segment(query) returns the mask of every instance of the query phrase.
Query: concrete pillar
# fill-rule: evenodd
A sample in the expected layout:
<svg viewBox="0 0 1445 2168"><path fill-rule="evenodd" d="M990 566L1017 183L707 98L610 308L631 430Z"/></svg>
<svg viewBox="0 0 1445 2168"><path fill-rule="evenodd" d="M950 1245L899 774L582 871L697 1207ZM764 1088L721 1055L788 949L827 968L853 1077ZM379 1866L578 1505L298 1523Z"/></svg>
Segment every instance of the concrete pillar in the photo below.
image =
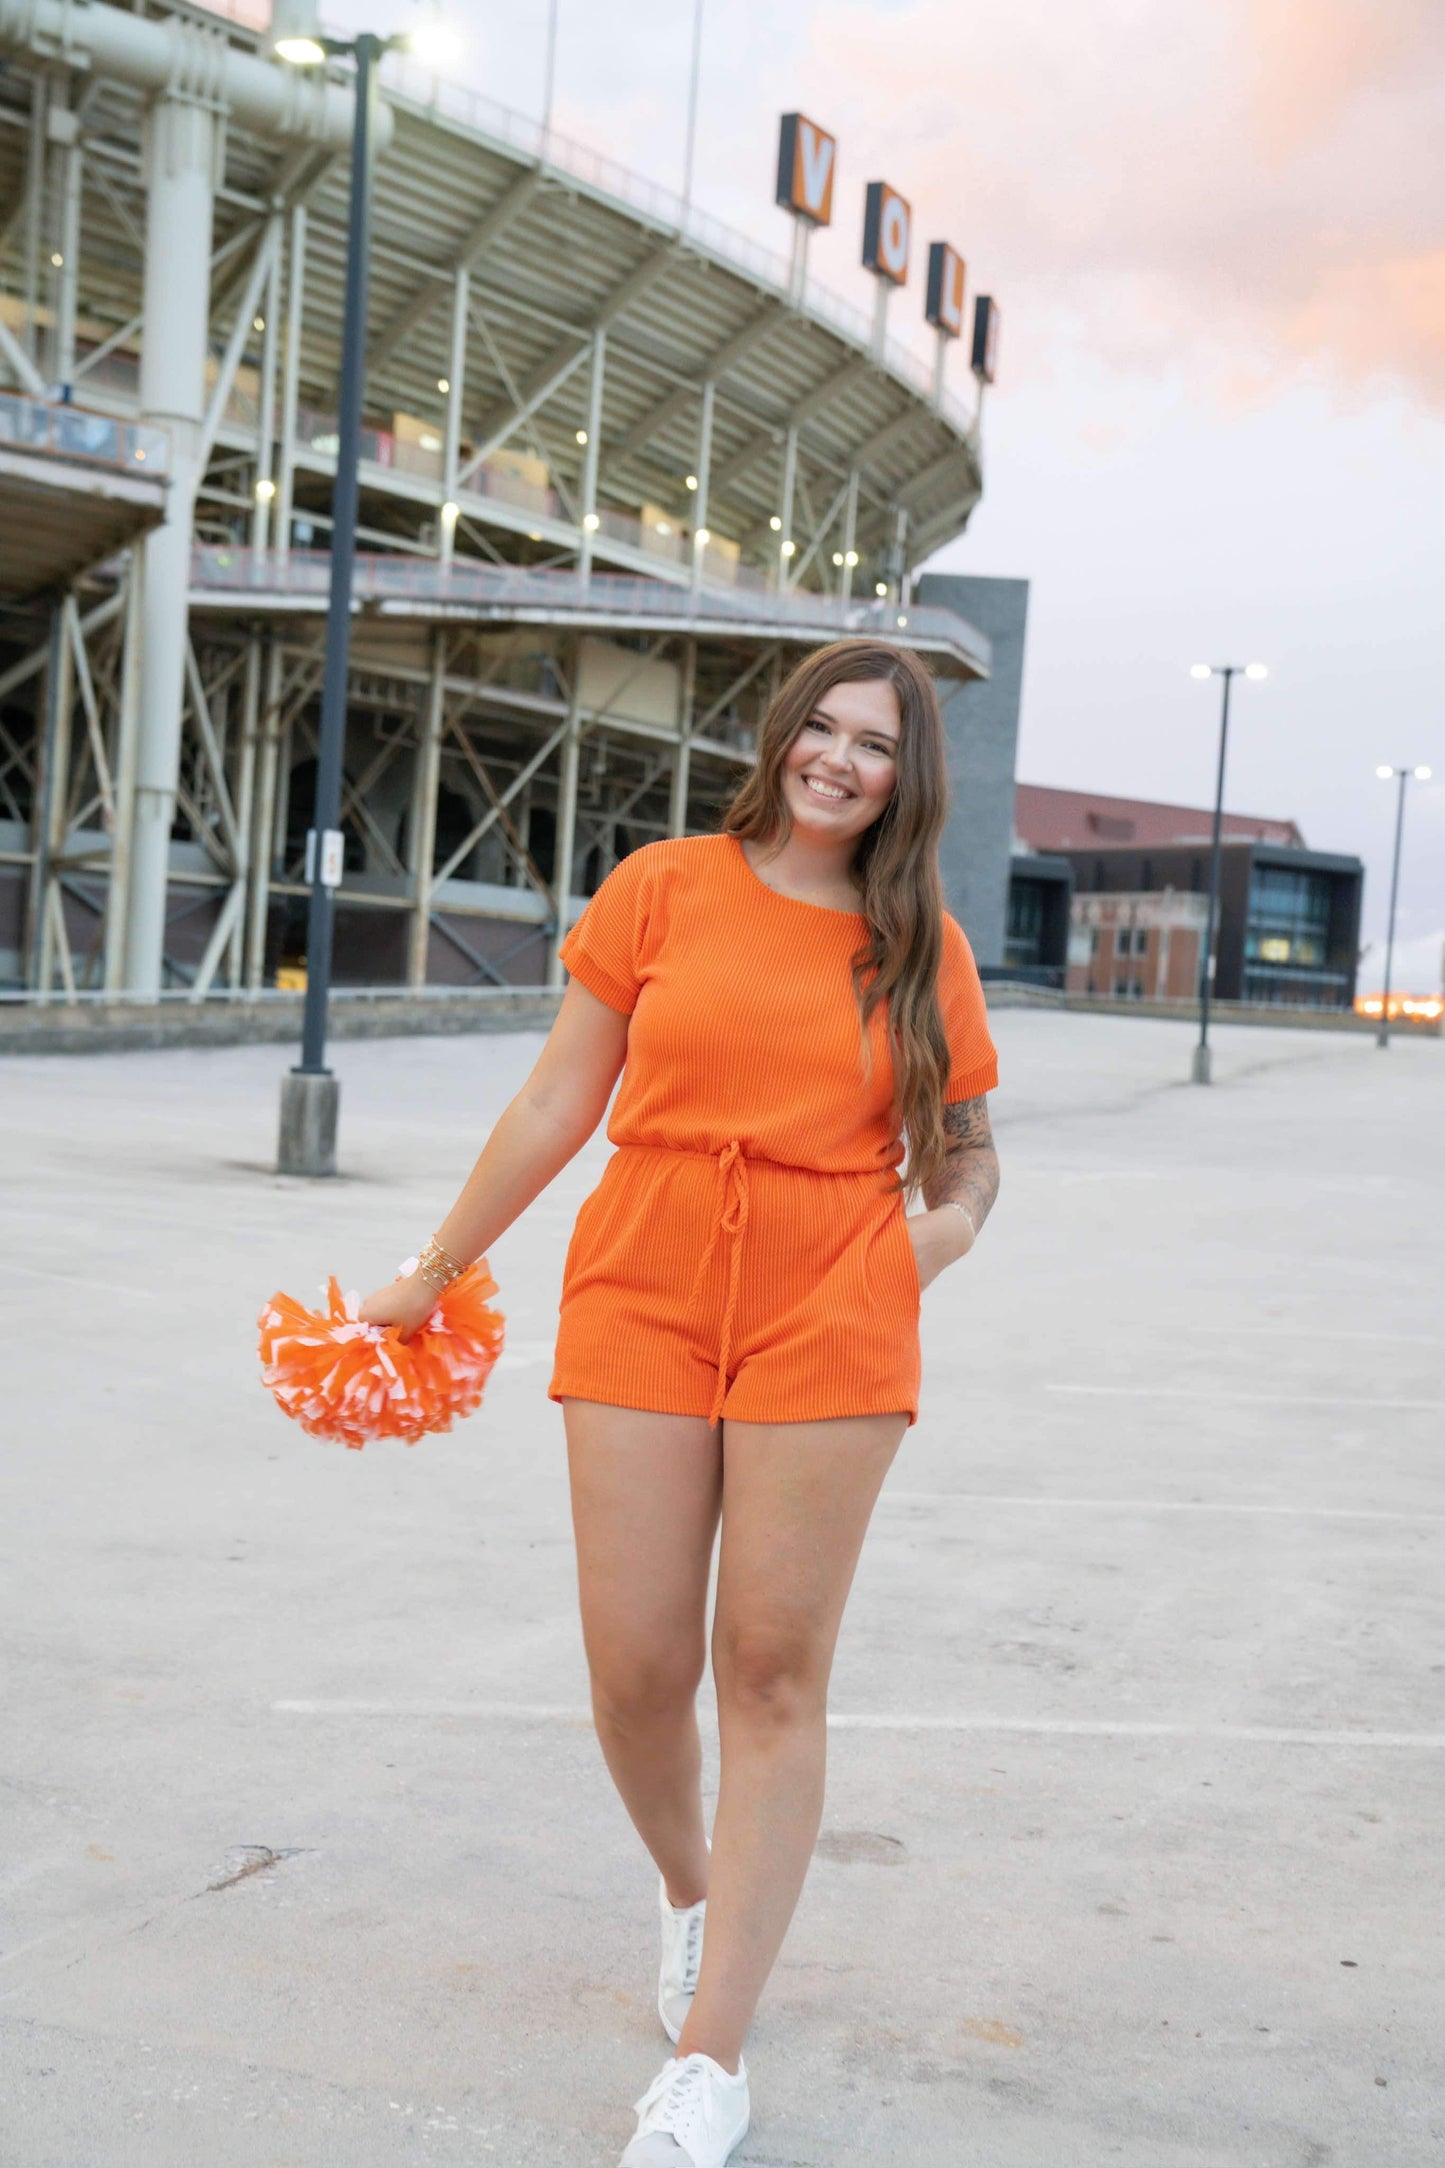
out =
<svg viewBox="0 0 1445 2168"><path fill-rule="evenodd" d="M217 116L209 106L169 93L154 100L146 119L144 164L148 189L140 398L142 417L170 431L171 457L166 521L145 540L142 656L125 959L126 984L135 992L154 996L161 988L169 853L179 756L193 514L205 393L213 203L219 145Z"/></svg>

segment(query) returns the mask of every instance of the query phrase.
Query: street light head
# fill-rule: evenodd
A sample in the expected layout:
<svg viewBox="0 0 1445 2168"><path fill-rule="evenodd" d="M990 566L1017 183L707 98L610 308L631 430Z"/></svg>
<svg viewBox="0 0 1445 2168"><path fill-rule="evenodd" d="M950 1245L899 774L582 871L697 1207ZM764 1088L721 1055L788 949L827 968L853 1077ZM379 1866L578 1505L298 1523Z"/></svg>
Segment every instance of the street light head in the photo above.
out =
<svg viewBox="0 0 1445 2168"><path fill-rule="evenodd" d="M1248 679L1255 681L1262 681L1268 677L1268 667L1261 662L1253 662L1246 665L1245 674Z"/></svg>
<svg viewBox="0 0 1445 2168"><path fill-rule="evenodd" d="M1205 663L1196 663L1190 667L1190 674L1193 679L1202 681L1210 678L1213 674L1211 665Z"/></svg>
<svg viewBox="0 0 1445 2168"><path fill-rule="evenodd" d="M1392 778L1395 772L1391 765L1378 765L1375 772L1378 780L1388 780Z"/></svg>
<svg viewBox="0 0 1445 2168"><path fill-rule="evenodd" d="M437 20L431 20L406 33L396 41L401 49L430 67L440 69L454 64L461 57L462 41L452 24Z"/></svg>
<svg viewBox="0 0 1445 2168"><path fill-rule="evenodd" d="M278 39L273 49L277 58L293 66L313 66L323 63L326 57L325 48L317 38L307 35L294 35Z"/></svg>
<svg viewBox="0 0 1445 2168"><path fill-rule="evenodd" d="M1415 779L1422 781L1430 780L1433 772L1429 766L1416 766L1413 772Z"/></svg>

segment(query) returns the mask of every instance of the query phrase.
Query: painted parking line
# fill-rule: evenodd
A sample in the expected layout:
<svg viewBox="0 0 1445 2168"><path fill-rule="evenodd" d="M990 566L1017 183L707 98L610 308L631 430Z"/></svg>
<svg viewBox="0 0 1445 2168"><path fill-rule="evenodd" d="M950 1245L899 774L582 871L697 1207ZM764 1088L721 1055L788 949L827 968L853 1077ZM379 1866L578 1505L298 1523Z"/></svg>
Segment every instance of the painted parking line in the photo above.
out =
<svg viewBox="0 0 1445 2168"><path fill-rule="evenodd" d="M1076 1508L1125 1512L1173 1512L1334 1519L1445 1525L1445 1513L1388 1509L1198 1500L997 1494L946 1491L883 1491L878 1504L963 1504L1067 1510Z"/></svg>
<svg viewBox="0 0 1445 2168"><path fill-rule="evenodd" d="M1266 1405L1357 1409L1363 1411L1396 1410L1445 1413L1445 1401L1359 1396L1256 1393L1219 1390L1208 1384L1191 1387L1081 1383L1045 1383L1044 1391L1060 1395L1194 1401L1203 1400L1230 1405Z"/></svg>
<svg viewBox="0 0 1445 2168"><path fill-rule="evenodd" d="M1445 1733L1367 1731L1123 1719L1012 1718L984 1713L940 1714L829 1712L826 1723L833 1730L896 1733L995 1733L1051 1737L1195 1739L1212 1741L1377 1749L1445 1750ZM537 1722L590 1727L591 1711L579 1706L495 1702L328 1699L284 1699L271 1702L271 1713L329 1718L360 1718L403 1721ZM708 1714L712 1705L700 1699L699 1708Z"/></svg>

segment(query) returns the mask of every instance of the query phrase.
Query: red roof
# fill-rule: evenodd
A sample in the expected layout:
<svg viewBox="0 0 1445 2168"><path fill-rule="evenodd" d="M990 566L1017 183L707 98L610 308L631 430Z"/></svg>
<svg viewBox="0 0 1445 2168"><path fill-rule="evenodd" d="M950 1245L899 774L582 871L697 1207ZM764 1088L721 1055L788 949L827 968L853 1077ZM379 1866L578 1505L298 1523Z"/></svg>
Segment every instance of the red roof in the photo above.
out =
<svg viewBox="0 0 1445 2168"><path fill-rule="evenodd" d="M1021 783L1016 784L1014 830L1031 851L1043 853L1136 845L1151 848L1209 842L1212 832L1213 810ZM1224 840L1254 841L1303 847L1304 838L1293 821L1225 812L1221 825Z"/></svg>

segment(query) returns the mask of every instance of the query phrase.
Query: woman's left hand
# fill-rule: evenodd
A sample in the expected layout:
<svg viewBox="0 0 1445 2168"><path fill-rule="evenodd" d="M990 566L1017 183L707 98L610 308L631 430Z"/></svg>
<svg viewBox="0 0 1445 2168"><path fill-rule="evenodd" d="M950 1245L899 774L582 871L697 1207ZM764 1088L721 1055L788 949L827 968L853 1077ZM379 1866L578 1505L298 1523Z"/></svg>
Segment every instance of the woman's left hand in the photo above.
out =
<svg viewBox="0 0 1445 2168"><path fill-rule="evenodd" d="M908 1217L906 1224L913 1244L921 1288L926 1288L946 1266L958 1260L973 1246L974 1237L969 1222L963 1212L947 1205Z"/></svg>

